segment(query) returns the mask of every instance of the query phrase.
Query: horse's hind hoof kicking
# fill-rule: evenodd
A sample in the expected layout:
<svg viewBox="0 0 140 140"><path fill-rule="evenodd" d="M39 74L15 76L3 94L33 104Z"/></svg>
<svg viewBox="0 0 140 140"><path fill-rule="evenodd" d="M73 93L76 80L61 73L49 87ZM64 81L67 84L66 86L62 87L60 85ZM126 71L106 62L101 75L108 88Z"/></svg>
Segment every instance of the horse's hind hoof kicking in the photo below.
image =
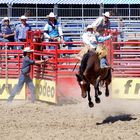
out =
<svg viewBox="0 0 140 140"><path fill-rule="evenodd" d="M93 102L89 102L89 106L90 108L94 107L94 106Z"/></svg>
<svg viewBox="0 0 140 140"><path fill-rule="evenodd" d="M100 103L101 102L100 98L96 97L95 100L96 103Z"/></svg>
<svg viewBox="0 0 140 140"><path fill-rule="evenodd" d="M100 91L98 91L98 95L101 95L103 93Z"/></svg>
<svg viewBox="0 0 140 140"><path fill-rule="evenodd" d="M109 91L106 91L105 94L106 97L110 96L109 95Z"/></svg>

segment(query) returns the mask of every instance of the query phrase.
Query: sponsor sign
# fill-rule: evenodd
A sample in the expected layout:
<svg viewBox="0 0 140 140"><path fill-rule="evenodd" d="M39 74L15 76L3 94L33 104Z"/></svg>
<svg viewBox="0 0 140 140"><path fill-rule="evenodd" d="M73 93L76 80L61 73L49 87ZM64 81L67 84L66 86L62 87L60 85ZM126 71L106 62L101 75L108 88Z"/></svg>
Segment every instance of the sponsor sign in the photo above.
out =
<svg viewBox="0 0 140 140"><path fill-rule="evenodd" d="M0 99L7 99L9 96L12 90L14 89L18 82L18 79L8 79L8 81L7 83L5 79L0 79L1 83L0 81ZM24 85L20 93L17 94L14 99L25 99L25 85Z"/></svg>
<svg viewBox="0 0 140 140"><path fill-rule="evenodd" d="M115 98L119 98L134 99L140 99L140 78L113 78L112 83L112 96Z"/></svg>
<svg viewBox="0 0 140 140"><path fill-rule="evenodd" d="M44 80L34 79L35 86L35 90L36 94L38 100L45 101L49 102L56 103L56 86L55 81Z"/></svg>

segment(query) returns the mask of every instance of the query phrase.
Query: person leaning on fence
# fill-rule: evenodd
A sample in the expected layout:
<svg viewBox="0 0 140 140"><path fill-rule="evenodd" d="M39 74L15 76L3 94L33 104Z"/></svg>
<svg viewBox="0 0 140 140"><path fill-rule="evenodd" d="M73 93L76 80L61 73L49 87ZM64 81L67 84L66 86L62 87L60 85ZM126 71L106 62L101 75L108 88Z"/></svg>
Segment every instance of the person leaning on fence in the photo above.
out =
<svg viewBox="0 0 140 140"><path fill-rule="evenodd" d="M99 42L99 44L97 48L98 53L100 54L101 62L101 67L104 68L104 67L108 67L107 62L106 56L107 54L107 49L104 45L104 41L105 41L110 39L112 35L111 35L104 36L104 34L105 30L110 29L110 21L109 19L111 14L109 13L111 12L106 12L104 13L103 13L101 17L99 17L92 23L92 27L93 27L96 34L96 39L98 44Z"/></svg>
<svg viewBox="0 0 140 140"><path fill-rule="evenodd" d="M63 33L62 30L61 25L58 21L56 17L53 12L50 12L48 16L47 15L48 20L47 18L47 23L45 24L44 31L44 41L48 42L51 41L51 42L56 41L61 41L59 42L64 43L63 37ZM54 47L52 46L48 47L47 45L46 48L47 49L54 49ZM62 46L59 46L60 49Z"/></svg>
<svg viewBox="0 0 140 140"><path fill-rule="evenodd" d="M14 42L15 40L14 39L15 33L15 29L14 25L10 25L10 19L8 17L4 17L2 21L3 24L2 24L1 28L3 40L1 41L6 42ZM14 49L13 46L9 46L11 47L8 47L8 49Z"/></svg>
<svg viewBox="0 0 140 140"><path fill-rule="evenodd" d="M15 41L20 42L26 42L26 32L31 30L31 26L27 23L27 19L29 19L27 17L23 15L24 16L22 16L18 19L22 22L16 26L15 39ZM23 46L18 46L17 50L18 49L23 49Z"/></svg>
<svg viewBox="0 0 140 140"><path fill-rule="evenodd" d="M17 85L13 90L10 95L8 99L8 102L12 102L12 101L16 94L18 94L21 90L24 84L25 83L26 83L29 89L31 94L33 104L35 101L35 88L31 78L30 77L30 66L35 64L39 64L48 60L36 60L38 61L32 60L30 58L30 54L35 50L31 50L30 47L26 47L23 52L24 54L24 58L22 66L20 75L19 80Z"/></svg>

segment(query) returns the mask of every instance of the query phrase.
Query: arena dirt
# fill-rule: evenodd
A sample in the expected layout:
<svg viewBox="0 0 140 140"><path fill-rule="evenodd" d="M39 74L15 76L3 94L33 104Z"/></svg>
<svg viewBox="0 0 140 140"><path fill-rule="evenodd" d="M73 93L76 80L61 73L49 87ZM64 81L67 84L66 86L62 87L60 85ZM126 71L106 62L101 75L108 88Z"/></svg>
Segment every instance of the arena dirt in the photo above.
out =
<svg viewBox="0 0 140 140"><path fill-rule="evenodd" d="M79 96L66 98L67 97L60 98L58 105L44 103L39 101L34 104L30 103L30 101L15 101L11 104L9 104L5 101L0 101L0 140L140 140L140 100L127 100L113 99L110 97L107 98L101 95L101 104L95 104L94 108L89 108L88 105L87 99L84 99Z"/></svg>

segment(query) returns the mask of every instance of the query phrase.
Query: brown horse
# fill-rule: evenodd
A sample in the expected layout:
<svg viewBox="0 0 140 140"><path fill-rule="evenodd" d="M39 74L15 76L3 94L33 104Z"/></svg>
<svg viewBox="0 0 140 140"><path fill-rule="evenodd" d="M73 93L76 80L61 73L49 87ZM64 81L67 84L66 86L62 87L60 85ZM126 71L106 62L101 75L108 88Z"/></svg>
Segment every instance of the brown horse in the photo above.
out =
<svg viewBox="0 0 140 140"><path fill-rule="evenodd" d="M76 74L77 80L80 86L82 94L81 94L83 98L86 98L88 92L88 95L89 107L93 107L94 105L92 101L91 102L90 89L90 85L91 83L94 87L95 93L95 101L96 103L100 103L100 98L97 96L102 94L100 90L99 89L99 83L102 81L105 85L106 89L105 90L105 95L108 96L109 96L109 91L108 86L111 82L111 68L100 68L100 61L98 55L93 51L88 51L83 57L82 61L81 59L81 64L79 70L79 74Z"/></svg>

